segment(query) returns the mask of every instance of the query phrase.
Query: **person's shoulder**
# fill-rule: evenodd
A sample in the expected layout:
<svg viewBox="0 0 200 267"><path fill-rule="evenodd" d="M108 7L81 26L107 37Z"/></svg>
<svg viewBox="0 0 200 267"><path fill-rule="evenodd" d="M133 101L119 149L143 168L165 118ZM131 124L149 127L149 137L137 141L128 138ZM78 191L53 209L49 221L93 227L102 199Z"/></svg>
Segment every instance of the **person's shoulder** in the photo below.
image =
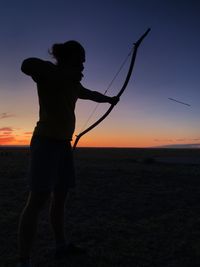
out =
<svg viewBox="0 0 200 267"><path fill-rule="evenodd" d="M27 58L23 60L22 65L23 67L23 65L42 66L48 66L54 68L52 67L56 67L55 66L52 62L48 61L38 58L34 57L29 57L31 58Z"/></svg>
<svg viewBox="0 0 200 267"><path fill-rule="evenodd" d="M22 72L23 72L28 75L33 76L52 72L54 71L56 67L55 66L52 62L43 60L43 59L38 58L34 57L29 57L31 58L26 58L22 63L21 68Z"/></svg>
<svg viewBox="0 0 200 267"><path fill-rule="evenodd" d="M28 63L28 65L33 64L41 64L45 61L39 58L33 57L28 57L30 58L25 58L22 63L22 67L23 65L27 65Z"/></svg>

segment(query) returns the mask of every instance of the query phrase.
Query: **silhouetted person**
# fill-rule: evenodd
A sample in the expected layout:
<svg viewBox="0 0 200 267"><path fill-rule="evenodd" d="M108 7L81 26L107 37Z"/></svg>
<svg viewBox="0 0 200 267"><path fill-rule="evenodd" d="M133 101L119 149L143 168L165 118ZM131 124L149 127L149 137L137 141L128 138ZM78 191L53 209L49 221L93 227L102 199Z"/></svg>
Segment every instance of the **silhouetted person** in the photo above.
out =
<svg viewBox="0 0 200 267"><path fill-rule="evenodd" d="M80 82L83 76L82 72L84 68L85 56L84 48L77 41L69 41L62 44L53 44L51 54L57 60L55 64L51 62L42 60L37 58L29 58L24 60L21 67L22 72L30 76L36 82L39 100L40 111L39 112L39 120L34 130L30 146L31 153L30 162L29 195L19 223L19 252L20 262L19 266L30 266L30 259L32 246L36 231L39 213L44 205L51 196L52 198L50 210L50 217L56 244L55 256L59 258L71 253L82 253L81 248L75 246L65 239L64 226L64 210L65 202L69 189L75 186L75 180L73 158L70 141L71 141L75 126L75 117L74 110L77 99L87 99L98 102L107 102L111 104L116 104L119 99L116 97L109 97L97 92L84 88Z"/></svg>

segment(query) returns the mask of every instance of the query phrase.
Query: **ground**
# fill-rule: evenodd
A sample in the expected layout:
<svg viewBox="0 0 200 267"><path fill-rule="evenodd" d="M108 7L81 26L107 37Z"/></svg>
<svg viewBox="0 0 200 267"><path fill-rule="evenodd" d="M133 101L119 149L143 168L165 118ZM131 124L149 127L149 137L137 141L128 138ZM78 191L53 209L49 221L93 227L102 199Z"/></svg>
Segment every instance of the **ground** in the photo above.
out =
<svg viewBox="0 0 200 267"><path fill-rule="evenodd" d="M66 233L76 243L88 249L89 257L70 259L64 262L54 262L52 254L54 248L53 237L48 221L48 207L42 212L39 224L38 233L33 252L33 260L37 267L62 267L67 266L80 267L133 267L187 267L200 266L200 166L197 162L200 158L200 150L152 149L83 149L75 150L75 158L77 174L77 188L71 192L68 204L66 208ZM0 149L0 184L1 188L0 201L0 234L1 238L0 249L0 267L7 267L15 266L17 257L17 226L20 213L24 205L27 194L26 178L28 169L29 149Z"/></svg>

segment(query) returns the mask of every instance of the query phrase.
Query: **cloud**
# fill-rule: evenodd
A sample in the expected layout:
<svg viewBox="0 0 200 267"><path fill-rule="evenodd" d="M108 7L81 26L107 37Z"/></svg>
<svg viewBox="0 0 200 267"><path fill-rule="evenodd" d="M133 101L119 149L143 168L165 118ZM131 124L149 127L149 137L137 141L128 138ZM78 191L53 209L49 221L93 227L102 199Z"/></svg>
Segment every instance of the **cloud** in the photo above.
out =
<svg viewBox="0 0 200 267"><path fill-rule="evenodd" d="M13 132L13 128L11 127L2 127L4 128L0 128L0 132Z"/></svg>
<svg viewBox="0 0 200 267"><path fill-rule="evenodd" d="M161 139L157 138L159 139L154 139L154 142L170 143L175 143L176 145L177 141L179 143L186 143L186 144L191 142L191 143L200 141L200 138L192 138L194 139L190 138L183 138L167 139Z"/></svg>
<svg viewBox="0 0 200 267"><path fill-rule="evenodd" d="M165 148L191 148L189 149L196 148L200 148L200 144L199 143L196 143L192 144L176 144L166 145L160 146L158 147Z"/></svg>
<svg viewBox="0 0 200 267"><path fill-rule="evenodd" d="M26 144L26 145L30 143L30 137L32 134L32 132L24 132L24 134L17 132L18 129L12 127L6 126L1 128L0 129L0 145L22 145Z"/></svg>
<svg viewBox="0 0 200 267"><path fill-rule="evenodd" d="M11 117L15 117L13 116L15 115L11 114L4 112L5 113L0 113L0 119L5 119Z"/></svg>
<svg viewBox="0 0 200 267"><path fill-rule="evenodd" d="M154 139L154 142L159 143L161 143L161 145L157 145L153 147L166 148L200 148L200 142L199 144L200 138L196 137L198 138L185 138L167 139L158 139L160 138Z"/></svg>
<svg viewBox="0 0 200 267"><path fill-rule="evenodd" d="M16 140L13 134L13 130L14 131L12 127L4 127L0 128L0 145L8 144L14 142Z"/></svg>
<svg viewBox="0 0 200 267"><path fill-rule="evenodd" d="M11 143L15 141L15 137L11 136L2 136L1 134L0 139L0 145L10 144Z"/></svg>
<svg viewBox="0 0 200 267"><path fill-rule="evenodd" d="M173 140L171 139L154 139L154 142L173 142Z"/></svg>

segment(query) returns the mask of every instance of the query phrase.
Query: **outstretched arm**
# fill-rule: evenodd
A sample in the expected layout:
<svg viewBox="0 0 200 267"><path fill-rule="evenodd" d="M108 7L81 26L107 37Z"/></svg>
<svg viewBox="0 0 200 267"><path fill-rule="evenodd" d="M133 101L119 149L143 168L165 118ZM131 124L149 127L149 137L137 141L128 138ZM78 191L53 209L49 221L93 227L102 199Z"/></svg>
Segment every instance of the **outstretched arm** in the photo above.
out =
<svg viewBox="0 0 200 267"><path fill-rule="evenodd" d="M99 103L109 103L115 105L119 100L119 98L115 96L114 97L110 97L102 94L96 91L92 91L83 87L82 86L79 97L81 99L91 100Z"/></svg>

